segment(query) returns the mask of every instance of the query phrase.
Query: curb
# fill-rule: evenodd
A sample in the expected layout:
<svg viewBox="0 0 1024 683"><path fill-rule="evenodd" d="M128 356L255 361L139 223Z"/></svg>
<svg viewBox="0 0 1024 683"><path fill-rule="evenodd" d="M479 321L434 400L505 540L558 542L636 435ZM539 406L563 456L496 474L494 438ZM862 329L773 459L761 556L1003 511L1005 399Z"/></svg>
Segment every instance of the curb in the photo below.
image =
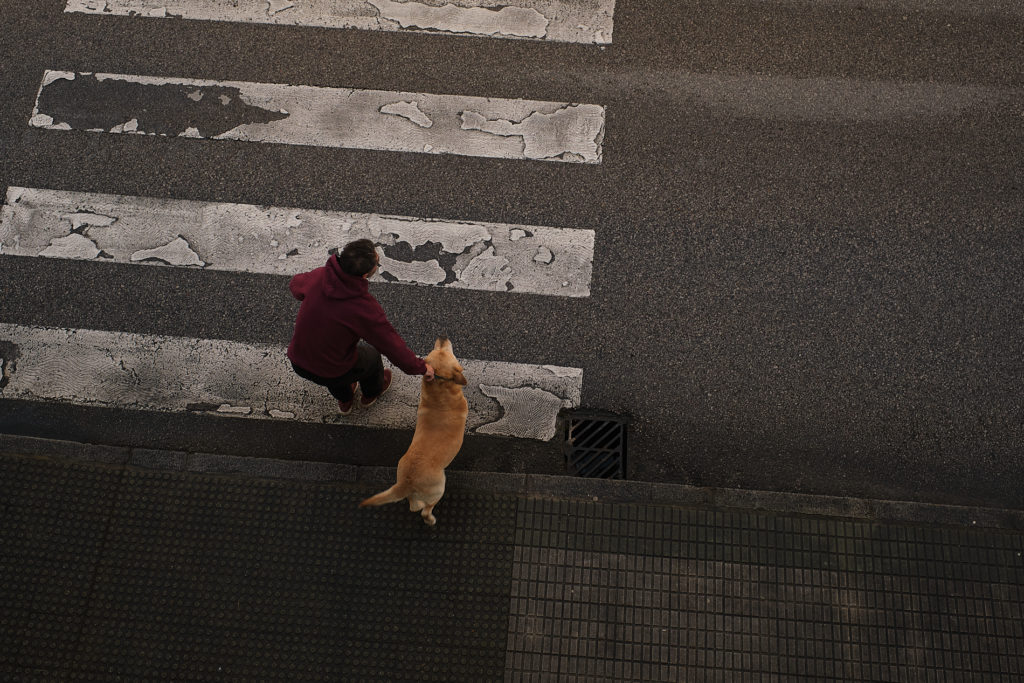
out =
<svg viewBox="0 0 1024 683"><path fill-rule="evenodd" d="M658 505L778 514L790 514L916 524L996 529L1024 531L1024 510L943 505L917 502L849 498L780 492L715 488L624 480L587 479L579 477L448 470L445 475L451 484L472 490L529 497L627 504ZM363 483L382 487L393 483L394 467L377 467L261 458L99 445L7 434L0 434L0 454L68 459L119 466L172 471L316 482Z"/></svg>

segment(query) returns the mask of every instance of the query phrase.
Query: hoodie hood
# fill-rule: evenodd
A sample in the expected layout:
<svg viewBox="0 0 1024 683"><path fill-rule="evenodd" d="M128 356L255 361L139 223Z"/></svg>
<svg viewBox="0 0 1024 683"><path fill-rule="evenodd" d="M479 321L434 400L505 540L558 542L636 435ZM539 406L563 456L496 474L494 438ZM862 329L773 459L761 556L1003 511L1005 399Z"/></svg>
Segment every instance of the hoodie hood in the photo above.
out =
<svg viewBox="0 0 1024 683"><path fill-rule="evenodd" d="M342 300L365 296L369 291L367 278L350 275L344 272L336 255L332 255L326 263L323 278L321 285L324 295L329 298Z"/></svg>

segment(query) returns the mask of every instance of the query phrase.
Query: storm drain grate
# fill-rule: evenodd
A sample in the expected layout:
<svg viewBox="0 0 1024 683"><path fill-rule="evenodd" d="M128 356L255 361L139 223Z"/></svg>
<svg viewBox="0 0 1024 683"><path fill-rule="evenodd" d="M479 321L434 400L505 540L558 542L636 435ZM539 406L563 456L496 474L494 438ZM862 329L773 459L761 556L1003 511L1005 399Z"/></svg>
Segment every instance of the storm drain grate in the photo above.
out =
<svg viewBox="0 0 1024 683"><path fill-rule="evenodd" d="M570 414L565 421L566 450L567 466L571 473L581 477L613 479L625 479L626 472L627 420L621 417L603 415L599 416L592 415Z"/></svg>

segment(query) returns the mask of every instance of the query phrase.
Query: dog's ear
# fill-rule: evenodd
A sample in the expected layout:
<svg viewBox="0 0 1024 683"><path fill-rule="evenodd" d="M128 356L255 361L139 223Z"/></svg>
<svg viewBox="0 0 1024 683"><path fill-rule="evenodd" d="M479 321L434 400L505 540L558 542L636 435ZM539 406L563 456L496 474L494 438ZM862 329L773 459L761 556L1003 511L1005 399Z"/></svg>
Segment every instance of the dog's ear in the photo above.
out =
<svg viewBox="0 0 1024 683"><path fill-rule="evenodd" d="M455 383L462 386L466 386L468 383L463 373L463 369L460 366L455 368L453 375L453 379Z"/></svg>

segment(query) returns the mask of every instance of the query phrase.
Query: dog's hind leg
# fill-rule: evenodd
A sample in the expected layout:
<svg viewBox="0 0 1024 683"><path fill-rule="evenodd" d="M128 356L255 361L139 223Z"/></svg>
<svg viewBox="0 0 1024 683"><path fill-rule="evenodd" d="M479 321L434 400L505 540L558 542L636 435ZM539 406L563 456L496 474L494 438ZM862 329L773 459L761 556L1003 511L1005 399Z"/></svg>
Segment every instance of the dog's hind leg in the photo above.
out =
<svg viewBox="0 0 1024 683"><path fill-rule="evenodd" d="M425 523L430 526L434 526L436 523L436 519L432 513L434 505L432 504L430 505L425 505L421 511L421 515Z"/></svg>

